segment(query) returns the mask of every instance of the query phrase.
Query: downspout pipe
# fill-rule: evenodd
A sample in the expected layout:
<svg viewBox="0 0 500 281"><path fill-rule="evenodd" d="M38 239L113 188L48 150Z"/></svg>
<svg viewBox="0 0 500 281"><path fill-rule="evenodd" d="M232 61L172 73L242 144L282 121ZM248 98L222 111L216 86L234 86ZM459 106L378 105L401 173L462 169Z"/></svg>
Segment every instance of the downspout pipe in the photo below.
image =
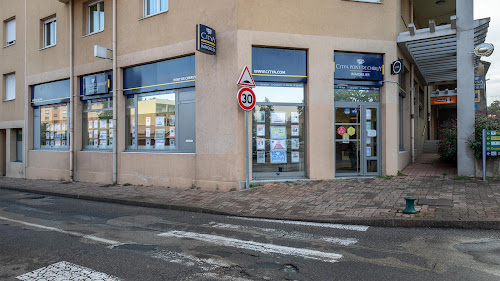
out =
<svg viewBox="0 0 500 281"><path fill-rule="evenodd" d="M70 102L69 111L70 125L69 123L70 130L69 141L70 145L69 166L69 173L70 181L74 181L74 115L76 106L74 102L75 100L74 95L75 93L74 88L73 65L73 4L73 0L70 0L69 3L69 57L70 81Z"/></svg>
<svg viewBox="0 0 500 281"><path fill-rule="evenodd" d="M411 153L411 163L415 163L415 92L414 71L414 64L411 64L411 71L410 75L411 79L410 86L411 84L410 93L411 117L411 127L410 131L411 135L411 149L410 147Z"/></svg>
<svg viewBox="0 0 500 281"><path fill-rule="evenodd" d="M113 61L113 70L112 68L113 76L113 155L112 159L113 165L113 184L117 184L117 124L117 91L118 93L117 84L117 33L116 29L117 17L117 5L116 0L113 0L113 26L112 45L113 53L112 51Z"/></svg>
<svg viewBox="0 0 500 281"><path fill-rule="evenodd" d="M25 180L27 177L26 173L28 165L27 161L28 157L27 158L28 148L28 133L27 135L28 129L28 116L30 100L28 97L27 74L27 0L24 0L24 118L23 129L22 133L23 137L22 142L23 140L23 173Z"/></svg>

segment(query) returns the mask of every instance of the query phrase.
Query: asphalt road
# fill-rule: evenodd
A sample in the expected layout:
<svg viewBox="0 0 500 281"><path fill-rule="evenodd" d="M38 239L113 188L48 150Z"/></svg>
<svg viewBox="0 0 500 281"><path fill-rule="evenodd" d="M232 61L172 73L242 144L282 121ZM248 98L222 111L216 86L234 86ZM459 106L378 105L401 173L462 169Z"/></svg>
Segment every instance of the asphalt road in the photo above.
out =
<svg viewBox="0 0 500 281"><path fill-rule="evenodd" d="M455 229L391 228L269 221L137 207L46 196L4 190L0 190L0 280L82 280L82 276L89 280L455 280L500 280L500 233L496 231L459 230Z"/></svg>

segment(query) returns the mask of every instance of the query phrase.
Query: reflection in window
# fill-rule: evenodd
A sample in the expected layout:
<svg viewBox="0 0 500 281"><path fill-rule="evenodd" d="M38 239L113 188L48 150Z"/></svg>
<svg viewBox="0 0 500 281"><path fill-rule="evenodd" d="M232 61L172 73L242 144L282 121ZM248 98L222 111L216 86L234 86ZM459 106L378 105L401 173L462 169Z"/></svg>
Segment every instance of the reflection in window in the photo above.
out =
<svg viewBox="0 0 500 281"><path fill-rule="evenodd" d="M356 102L379 102L379 98L380 88L376 87L358 86L345 86L335 85L334 96L335 101Z"/></svg>
<svg viewBox="0 0 500 281"><path fill-rule="evenodd" d="M67 131L69 126L66 114L62 114L58 116L52 112L60 110L61 109L67 112L68 108L67 104L58 104L54 105L50 105L41 107L42 116L41 116L40 129L40 147L44 149L53 148L68 148L69 144Z"/></svg>
<svg viewBox="0 0 500 281"><path fill-rule="evenodd" d="M256 83L257 87L253 90L256 96L256 102L259 103L265 102L290 103L304 103L304 85L299 83L277 83L260 82Z"/></svg>
<svg viewBox="0 0 500 281"><path fill-rule="evenodd" d="M102 2L94 3L88 6L88 34L104 30L104 1L100 1Z"/></svg>
<svg viewBox="0 0 500 281"><path fill-rule="evenodd" d="M83 137L84 149L90 149L107 150L112 149L113 139L113 128L114 126L113 121L112 98L107 98L105 99L99 99L86 101L84 104L84 108L82 116L83 122Z"/></svg>

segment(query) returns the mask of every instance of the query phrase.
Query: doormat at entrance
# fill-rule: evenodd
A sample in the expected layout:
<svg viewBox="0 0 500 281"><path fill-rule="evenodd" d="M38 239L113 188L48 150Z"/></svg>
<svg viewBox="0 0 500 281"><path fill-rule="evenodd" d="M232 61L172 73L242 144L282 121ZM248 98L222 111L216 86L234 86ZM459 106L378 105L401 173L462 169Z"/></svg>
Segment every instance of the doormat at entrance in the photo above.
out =
<svg viewBox="0 0 500 281"><path fill-rule="evenodd" d="M453 201L449 199L435 199L419 198L417 204L420 205L440 206L454 207L453 206Z"/></svg>

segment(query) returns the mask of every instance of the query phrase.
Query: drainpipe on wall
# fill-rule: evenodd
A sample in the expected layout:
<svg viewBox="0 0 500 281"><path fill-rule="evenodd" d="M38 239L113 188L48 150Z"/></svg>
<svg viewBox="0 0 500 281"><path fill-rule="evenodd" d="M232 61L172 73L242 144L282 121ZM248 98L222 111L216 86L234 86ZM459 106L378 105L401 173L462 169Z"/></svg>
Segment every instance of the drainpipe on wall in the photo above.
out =
<svg viewBox="0 0 500 281"><path fill-rule="evenodd" d="M410 0L410 23L414 23L413 13L414 5L413 0Z"/></svg>
<svg viewBox="0 0 500 281"><path fill-rule="evenodd" d="M70 133L69 140L70 144L69 167L70 171L69 172L70 181L74 181L74 115L75 109L74 100L75 100L74 96L74 92L73 85L74 87L73 68L73 17L72 12L73 0L70 0L69 3L69 46L69 54L70 60L69 64L70 72L70 104L69 108L70 114L69 113L70 123Z"/></svg>
<svg viewBox="0 0 500 281"><path fill-rule="evenodd" d="M415 146L415 100L414 102L415 94L414 71L414 64L411 64L411 70L410 75L411 79L410 86L411 84L410 92L411 112L411 127L410 131L411 135L411 163L415 163L415 150L414 152Z"/></svg>
<svg viewBox="0 0 500 281"><path fill-rule="evenodd" d="M26 172L28 164L27 162L28 156L27 158L28 146L27 128L28 120L28 111L29 109L28 104L30 104L30 99L28 98L27 75L27 17L27 0L25 0L24 3L24 113L23 134L23 158L22 160L24 164L23 167L23 173L25 180L27 177Z"/></svg>
<svg viewBox="0 0 500 281"><path fill-rule="evenodd" d="M112 40L113 58L113 71L112 69L113 75L113 160L112 158L113 164L113 184L117 184L117 133L116 135L117 129L117 90L118 92L117 85L117 40L116 23L117 19L116 10L117 9L116 4L116 0L113 0L113 36Z"/></svg>

